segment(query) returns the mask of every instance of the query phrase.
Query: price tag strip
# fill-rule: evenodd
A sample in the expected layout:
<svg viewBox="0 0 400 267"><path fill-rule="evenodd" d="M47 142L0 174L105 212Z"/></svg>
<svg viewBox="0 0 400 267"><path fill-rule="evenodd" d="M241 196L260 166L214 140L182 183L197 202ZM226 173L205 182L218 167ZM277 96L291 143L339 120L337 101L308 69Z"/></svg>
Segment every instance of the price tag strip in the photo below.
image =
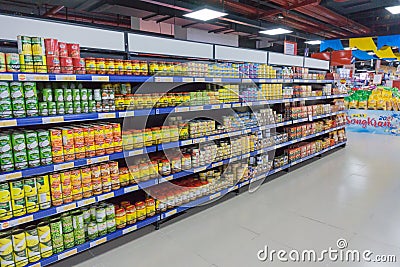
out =
<svg viewBox="0 0 400 267"><path fill-rule="evenodd" d="M8 127L17 126L17 120L15 119L9 119L5 120L1 120L0 123L0 127Z"/></svg>
<svg viewBox="0 0 400 267"><path fill-rule="evenodd" d="M113 198L114 196L114 192L109 192L111 193L104 194L97 197L98 202L108 199Z"/></svg>
<svg viewBox="0 0 400 267"><path fill-rule="evenodd" d="M133 186L125 188L124 189L124 194L125 194L139 190L139 186L137 185Z"/></svg>

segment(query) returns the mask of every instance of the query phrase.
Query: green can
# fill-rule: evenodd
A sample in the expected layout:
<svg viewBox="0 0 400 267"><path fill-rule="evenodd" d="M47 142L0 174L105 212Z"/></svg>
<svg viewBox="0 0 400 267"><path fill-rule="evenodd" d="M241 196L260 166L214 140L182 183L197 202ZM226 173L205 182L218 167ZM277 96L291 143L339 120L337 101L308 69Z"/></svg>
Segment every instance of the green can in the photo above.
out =
<svg viewBox="0 0 400 267"><path fill-rule="evenodd" d="M115 219L107 219L107 223L106 221L107 227L107 232L110 233L115 232L116 230L116 224Z"/></svg>
<svg viewBox="0 0 400 267"><path fill-rule="evenodd" d="M69 88L65 89L64 90L64 101L67 102L71 102L73 101L72 90L73 89L67 89Z"/></svg>
<svg viewBox="0 0 400 267"><path fill-rule="evenodd" d="M24 93L23 86L21 82L11 82L10 85L10 94L12 99L23 99L24 97Z"/></svg>
<svg viewBox="0 0 400 267"><path fill-rule="evenodd" d="M25 99L29 99L33 98L37 100L37 92L36 83L34 82L24 82L23 87L24 91L24 95Z"/></svg>
<svg viewBox="0 0 400 267"><path fill-rule="evenodd" d="M64 251L64 246L62 230L62 224L59 218L55 218L50 220L50 230L51 234L52 244L53 253L55 254L60 253L63 251Z"/></svg>
<svg viewBox="0 0 400 267"><path fill-rule="evenodd" d="M56 115L57 113L56 102L47 102L48 108L48 112L49 116Z"/></svg>
<svg viewBox="0 0 400 267"><path fill-rule="evenodd" d="M11 98L10 91L9 83L7 82L0 82L0 100L6 99L10 99Z"/></svg>
<svg viewBox="0 0 400 267"><path fill-rule="evenodd" d="M25 228L26 241L27 245L27 250L28 254L29 262L33 263L41 259L40 252L39 239L37 227L34 225Z"/></svg>
<svg viewBox="0 0 400 267"><path fill-rule="evenodd" d="M0 133L0 170L4 172L14 170L14 164L13 153L11 137L10 133L6 132L2 132L4 133Z"/></svg>
<svg viewBox="0 0 400 267"><path fill-rule="evenodd" d="M99 236L103 236L107 234L107 224L105 220L104 222L98 223L97 224L98 232Z"/></svg>
<svg viewBox="0 0 400 267"><path fill-rule="evenodd" d="M114 219L115 219L115 208L113 204L107 204L105 208L106 214L106 216L107 220Z"/></svg>
<svg viewBox="0 0 400 267"><path fill-rule="evenodd" d="M80 211L76 211L72 213L73 225L74 230L83 230L84 228L84 224L83 213Z"/></svg>
<svg viewBox="0 0 400 267"><path fill-rule="evenodd" d="M92 205L90 208L90 215L91 221L96 221L96 211L97 207L96 205Z"/></svg>
<svg viewBox="0 0 400 267"><path fill-rule="evenodd" d="M45 148L50 147L51 142L50 141L50 132L47 130L38 130L37 133L38 142L38 146L41 148Z"/></svg>
<svg viewBox="0 0 400 267"><path fill-rule="evenodd" d="M63 233L69 233L73 231L73 226L72 217L68 212L61 215L61 219L63 231Z"/></svg>
<svg viewBox="0 0 400 267"><path fill-rule="evenodd" d="M86 239L85 241L85 230L83 229L78 229L74 231L75 245L79 245L85 243Z"/></svg>
<svg viewBox="0 0 400 267"><path fill-rule="evenodd" d="M70 233L65 233L63 234L64 248L67 249L71 248L75 246L74 233L75 232L68 232Z"/></svg>
<svg viewBox="0 0 400 267"><path fill-rule="evenodd" d="M96 112L96 101L93 100L89 100L88 103L88 113L92 113Z"/></svg>
<svg viewBox="0 0 400 267"><path fill-rule="evenodd" d="M26 169L28 166L28 160L26 150L22 151L16 152L13 153L14 165L14 166L16 170Z"/></svg>
<svg viewBox="0 0 400 267"><path fill-rule="evenodd" d="M106 207L103 205L99 205L96 210L96 221L97 223L101 223L106 221Z"/></svg>
<svg viewBox="0 0 400 267"><path fill-rule="evenodd" d="M39 112L38 106L38 102L37 99L31 98L33 99L25 99L25 103L26 111L27 116L30 117L38 116Z"/></svg>
<svg viewBox="0 0 400 267"><path fill-rule="evenodd" d="M46 102L39 102L38 104L39 112L39 116L48 116L49 114L48 107L48 103Z"/></svg>
<svg viewBox="0 0 400 267"><path fill-rule="evenodd" d="M72 101L77 102L81 101L80 89L72 89Z"/></svg>
<svg viewBox="0 0 400 267"><path fill-rule="evenodd" d="M91 89L87 89L87 97L88 99L86 100L91 101L93 100L93 90Z"/></svg>
<svg viewBox="0 0 400 267"><path fill-rule="evenodd" d="M23 98L15 99L16 98L12 99L12 113L13 117L17 118L26 117L26 113L25 102Z"/></svg>
<svg viewBox="0 0 400 267"><path fill-rule="evenodd" d="M74 114L78 114L82 113L81 104L80 102L73 102L73 110Z"/></svg>
<svg viewBox="0 0 400 267"><path fill-rule="evenodd" d="M49 165L53 163L52 158L52 152L51 147L44 147L46 148L41 148L39 149L40 157L40 164L43 165Z"/></svg>
<svg viewBox="0 0 400 267"><path fill-rule="evenodd" d="M82 113L89 113L89 105L88 101L82 101L81 104Z"/></svg>
<svg viewBox="0 0 400 267"><path fill-rule="evenodd" d="M35 148L27 151L28 165L30 168L40 166L41 164L40 152L39 148Z"/></svg>
<svg viewBox="0 0 400 267"><path fill-rule="evenodd" d="M83 101L88 101L88 89L83 88L81 89L80 90L80 100Z"/></svg>
<svg viewBox="0 0 400 267"><path fill-rule="evenodd" d="M53 97L52 90L51 88L43 88L42 91L42 95L41 100L44 102L51 102L53 101Z"/></svg>
<svg viewBox="0 0 400 267"><path fill-rule="evenodd" d="M74 114L73 106L73 102L64 102L65 106L65 114Z"/></svg>
<svg viewBox="0 0 400 267"><path fill-rule="evenodd" d="M12 109L12 104L11 99L4 99L0 100L0 118L11 118L13 114Z"/></svg>
<svg viewBox="0 0 400 267"><path fill-rule="evenodd" d="M57 102L64 102L64 90L61 88L56 88L58 89L54 89L54 101Z"/></svg>
<svg viewBox="0 0 400 267"><path fill-rule="evenodd" d="M33 131L28 131L26 132L25 133L25 137L27 149L28 163L29 167L36 167L40 165L40 154L38 142L38 137L37 132Z"/></svg>
<svg viewBox="0 0 400 267"><path fill-rule="evenodd" d="M97 224L95 222L91 222L90 224L89 222L88 229L88 236L89 240L93 240L97 238L99 234L98 231Z"/></svg>
<svg viewBox="0 0 400 267"><path fill-rule="evenodd" d="M84 224L89 224L91 220L91 216L90 209L87 208L83 208L82 211L83 214Z"/></svg>
<svg viewBox="0 0 400 267"><path fill-rule="evenodd" d="M62 115L65 114L65 106L64 102L57 102L56 105L57 113L58 115Z"/></svg>

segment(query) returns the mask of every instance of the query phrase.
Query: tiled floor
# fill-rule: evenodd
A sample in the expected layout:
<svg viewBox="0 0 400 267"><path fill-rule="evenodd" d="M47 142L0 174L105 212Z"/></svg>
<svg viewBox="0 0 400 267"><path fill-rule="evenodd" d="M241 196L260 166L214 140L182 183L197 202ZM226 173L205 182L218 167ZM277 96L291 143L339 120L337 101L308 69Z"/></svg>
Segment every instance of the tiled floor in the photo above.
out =
<svg viewBox="0 0 400 267"><path fill-rule="evenodd" d="M237 266L378 266L400 266L400 183L399 166L400 138L379 135L349 134L349 142L347 147L322 159L265 184L255 193L244 193L194 215L162 227L159 231L155 231L135 239L124 237L59 264L63 266L98 267L133 266L193 267L212 266L226 267ZM375 254L397 255L397 263L353 263L333 262L328 259L321 263L268 262L262 262L257 259L257 252L267 245L270 250L316 250L318 254L322 250L332 248L337 250L336 241L340 238L345 238L348 244L347 249L370 250Z"/></svg>

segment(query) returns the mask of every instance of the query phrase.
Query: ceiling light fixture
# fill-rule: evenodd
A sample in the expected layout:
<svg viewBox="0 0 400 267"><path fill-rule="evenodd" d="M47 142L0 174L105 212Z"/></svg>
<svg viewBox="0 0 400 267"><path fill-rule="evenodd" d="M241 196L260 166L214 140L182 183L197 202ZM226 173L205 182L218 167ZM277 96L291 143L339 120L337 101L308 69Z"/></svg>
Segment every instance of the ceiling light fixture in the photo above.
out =
<svg viewBox="0 0 400 267"><path fill-rule="evenodd" d="M226 13L221 12L206 8L203 8L203 9L186 14L183 16L186 17L191 18L199 20L206 21L218 18L221 17L229 15Z"/></svg>
<svg viewBox="0 0 400 267"><path fill-rule="evenodd" d="M275 35L291 33L293 31L281 28L275 28L277 29L265 30L258 32L264 34L269 35Z"/></svg>
<svg viewBox="0 0 400 267"><path fill-rule="evenodd" d="M284 19L284 16L280 14L276 17L279 19Z"/></svg>
<svg viewBox="0 0 400 267"><path fill-rule="evenodd" d="M309 41L304 42L311 45L319 45L323 42L320 40L311 40Z"/></svg>
<svg viewBox="0 0 400 267"><path fill-rule="evenodd" d="M389 11L390 13L395 14L400 14L400 5L395 6L387 7L385 9Z"/></svg>
<svg viewBox="0 0 400 267"><path fill-rule="evenodd" d="M372 56L376 54L373 52L367 52L369 53L367 54Z"/></svg>

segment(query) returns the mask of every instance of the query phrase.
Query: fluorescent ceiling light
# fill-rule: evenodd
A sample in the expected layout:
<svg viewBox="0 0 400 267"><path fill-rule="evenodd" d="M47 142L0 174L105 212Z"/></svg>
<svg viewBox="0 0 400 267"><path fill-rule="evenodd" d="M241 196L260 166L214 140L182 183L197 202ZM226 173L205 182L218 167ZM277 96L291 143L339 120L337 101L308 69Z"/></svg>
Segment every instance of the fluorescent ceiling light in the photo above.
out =
<svg viewBox="0 0 400 267"><path fill-rule="evenodd" d="M191 18L199 20L206 21L214 19L228 15L229 14L213 10L207 8L203 8L203 9L186 14L183 16L186 17Z"/></svg>
<svg viewBox="0 0 400 267"><path fill-rule="evenodd" d="M373 52L368 52L368 55L372 55L371 56L376 54Z"/></svg>
<svg viewBox="0 0 400 267"><path fill-rule="evenodd" d="M387 9L390 13L395 14L399 14L400 12L400 5L398 5L396 6L386 7L386 11Z"/></svg>
<svg viewBox="0 0 400 267"><path fill-rule="evenodd" d="M322 41L320 40L313 40L309 41L306 41L305 43L313 45L318 45L322 43Z"/></svg>
<svg viewBox="0 0 400 267"><path fill-rule="evenodd" d="M269 35L276 35L290 33L293 31L281 28L275 28L277 29L265 30L258 32L264 34Z"/></svg>

